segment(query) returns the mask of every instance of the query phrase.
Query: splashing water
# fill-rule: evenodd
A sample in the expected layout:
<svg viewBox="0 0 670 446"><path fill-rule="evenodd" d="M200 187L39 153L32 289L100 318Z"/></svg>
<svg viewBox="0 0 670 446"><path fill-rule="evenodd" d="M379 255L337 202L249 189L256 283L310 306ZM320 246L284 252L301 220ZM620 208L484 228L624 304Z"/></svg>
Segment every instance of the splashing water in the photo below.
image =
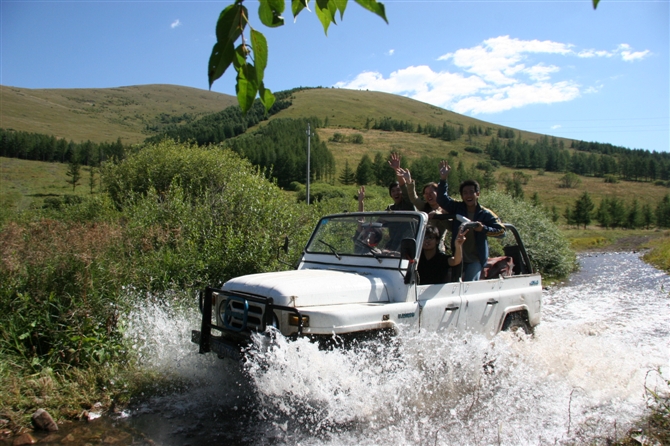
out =
<svg viewBox="0 0 670 446"><path fill-rule="evenodd" d="M199 326L197 310L174 310L164 304L144 308L131 318L128 333L149 367L176 375L191 383L188 391L171 393L136 409L131 419L156 439L166 433L162 445L230 441L240 444L394 444L487 445L603 443L621 436L646 412L646 387L663 390L660 372L667 381L670 368L670 277L644 264L635 254L619 253L580 258L583 268L564 285L545 292L542 322L532 338L503 332L490 341L480 336L406 332L386 343L367 341L348 349L321 350L304 338L290 343L280 336L272 349L262 348L260 340L242 367L209 355L197 355L197 346L190 343L190 330ZM164 420L162 429L151 430L157 419Z"/></svg>

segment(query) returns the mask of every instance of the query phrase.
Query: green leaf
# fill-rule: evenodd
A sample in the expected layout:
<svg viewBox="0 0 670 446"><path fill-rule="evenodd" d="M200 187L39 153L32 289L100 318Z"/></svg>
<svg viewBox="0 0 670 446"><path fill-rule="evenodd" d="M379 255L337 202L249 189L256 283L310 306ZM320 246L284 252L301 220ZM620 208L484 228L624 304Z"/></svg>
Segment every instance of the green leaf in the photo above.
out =
<svg viewBox="0 0 670 446"><path fill-rule="evenodd" d="M292 0L292 12L294 19L295 19L300 12L304 9L308 7L308 0Z"/></svg>
<svg viewBox="0 0 670 446"><path fill-rule="evenodd" d="M348 0L330 0L335 4L337 11L341 12L340 13L340 20L342 20L345 11L347 6Z"/></svg>
<svg viewBox="0 0 670 446"><path fill-rule="evenodd" d="M246 8L240 5L234 4L225 8L221 13L217 22L216 31L217 43L235 42L242 33L246 25L246 17L248 17L248 12Z"/></svg>
<svg viewBox="0 0 670 446"><path fill-rule="evenodd" d="M276 98L269 89L265 89L264 84L261 82L259 86L259 97L265 108L266 112L270 111L269 110L275 102Z"/></svg>
<svg viewBox="0 0 670 446"><path fill-rule="evenodd" d="M599 3L600 0L592 0L594 10L598 8L597 7Z"/></svg>
<svg viewBox="0 0 670 446"><path fill-rule="evenodd" d="M255 67L251 64L247 64L239 69L238 72L236 90L239 105L242 111L245 115L252 106L258 91L258 83L255 77Z"/></svg>
<svg viewBox="0 0 670 446"><path fill-rule="evenodd" d="M378 15L388 24L388 21L385 14L385 8L383 4L378 2L375 0L355 0L357 3L366 9Z"/></svg>
<svg viewBox="0 0 670 446"><path fill-rule="evenodd" d="M335 18L335 14L337 10L337 6L333 0L316 0L316 4L315 11L317 16L321 22L324 29L326 36L328 28L331 23L336 23Z"/></svg>
<svg viewBox="0 0 670 446"><path fill-rule="evenodd" d="M233 61L235 55L235 51L232 43L223 45L216 43L213 48L210 57L208 65L208 71L209 87L210 89L215 80L221 77Z"/></svg>
<svg viewBox="0 0 670 446"><path fill-rule="evenodd" d="M276 27L284 25L284 20L282 16L285 5L283 0L260 0L258 14L260 19L263 24L269 27Z"/></svg>
<svg viewBox="0 0 670 446"><path fill-rule="evenodd" d="M225 8L221 13L217 22L216 29L217 42L214 46L211 53L208 66L208 77L210 90L215 80L222 76L233 61L234 55L234 43L241 35L246 24L247 9L240 5L234 4Z"/></svg>
<svg viewBox="0 0 670 446"><path fill-rule="evenodd" d="M256 68L256 77L258 82L262 82L264 76L264 72L267 65L268 57L268 48L267 41L264 35L253 29L251 31L251 40L254 57L254 64Z"/></svg>

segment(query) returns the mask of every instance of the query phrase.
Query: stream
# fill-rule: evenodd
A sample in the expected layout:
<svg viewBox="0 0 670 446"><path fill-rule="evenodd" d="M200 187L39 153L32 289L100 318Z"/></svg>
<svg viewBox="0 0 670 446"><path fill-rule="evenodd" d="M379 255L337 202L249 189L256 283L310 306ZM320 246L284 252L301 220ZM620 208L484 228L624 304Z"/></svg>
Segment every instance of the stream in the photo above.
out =
<svg viewBox="0 0 670 446"><path fill-rule="evenodd" d="M446 337L435 333L403 333L388 344L370 342L349 350L320 351L317 346L302 339L265 352L258 350L244 366L197 353L197 346L190 342L190 329L199 327L199 314L193 311L186 314L163 307L145 307L131 318L128 331L147 368L176 377L184 384L136 404L121 414L63 428L50 444L66 444L67 429L81 429L68 445L102 442L112 444L203 445L209 444L262 445L300 444L305 445L400 445L419 444L442 445L524 445L603 444L621 437L648 411L649 395L645 388L668 392L666 381L670 375L670 276L643 263L634 252L580 255L581 270L564 283L544 291L542 320L533 337L500 332L493 340L475 336Z"/></svg>

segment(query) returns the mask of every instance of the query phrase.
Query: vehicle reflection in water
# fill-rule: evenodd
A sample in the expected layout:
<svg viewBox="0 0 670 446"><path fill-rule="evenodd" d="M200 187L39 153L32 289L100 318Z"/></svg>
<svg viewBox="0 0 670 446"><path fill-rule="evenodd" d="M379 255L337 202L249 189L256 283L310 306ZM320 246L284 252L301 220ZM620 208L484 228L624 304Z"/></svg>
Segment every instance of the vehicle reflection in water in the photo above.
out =
<svg viewBox="0 0 670 446"><path fill-rule="evenodd" d="M197 347L190 343L190 330L199 323L198 313L184 314L160 307L144 308L131 324L129 331L148 366L186 382L186 391L170 389L130 408L127 417L106 421L109 430L122 428L130 435L123 444L144 444L148 439L159 445L236 444L416 444L597 444L621 437L646 410L645 388L662 389L659 368L668 380L670 339L670 277L647 265L633 253L610 253L580 257L583 268L564 284L544 292L543 319L532 338L502 332L491 341L475 336L448 337L439 333L403 333L391 343L364 343L350 350L323 351L303 339L266 351L256 350L244 367L197 353Z"/></svg>

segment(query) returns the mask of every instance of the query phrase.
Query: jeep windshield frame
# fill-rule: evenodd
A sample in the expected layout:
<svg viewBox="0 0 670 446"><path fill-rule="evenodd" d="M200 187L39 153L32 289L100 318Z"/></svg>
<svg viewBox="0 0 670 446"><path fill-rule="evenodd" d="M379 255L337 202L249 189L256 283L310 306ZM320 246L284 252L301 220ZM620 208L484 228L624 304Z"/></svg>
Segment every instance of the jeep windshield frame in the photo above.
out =
<svg viewBox="0 0 670 446"><path fill-rule="evenodd" d="M426 217L417 212L366 212L362 213L338 214L325 216L318 223L305 249L305 253L333 255L339 259L343 256L350 256L384 258L399 258L401 241L408 238L418 240Z"/></svg>

